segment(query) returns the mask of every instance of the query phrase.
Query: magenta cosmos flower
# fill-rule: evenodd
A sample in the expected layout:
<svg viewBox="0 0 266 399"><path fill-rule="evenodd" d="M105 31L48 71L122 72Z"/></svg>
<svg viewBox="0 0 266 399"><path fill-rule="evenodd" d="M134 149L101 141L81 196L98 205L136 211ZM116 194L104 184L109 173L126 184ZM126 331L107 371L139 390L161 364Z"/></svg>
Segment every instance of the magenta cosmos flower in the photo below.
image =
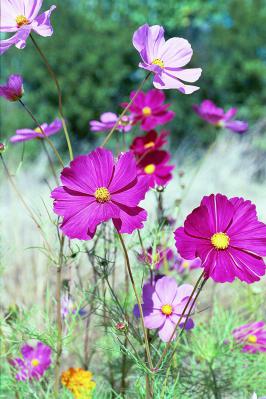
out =
<svg viewBox="0 0 266 399"><path fill-rule="evenodd" d="M44 137L39 127L35 128L37 129L20 129L16 130L16 135L13 136L9 139L12 143L28 141L34 139L43 139ZM61 130L62 128L62 122L60 119L56 119L50 124L44 123L40 125L43 130L45 134L45 136L50 136L55 134Z"/></svg>
<svg viewBox="0 0 266 399"><path fill-rule="evenodd" d="M52 12L57 6L51 6L49 10L39 15L38 14L42 5L43 0L1 0L1 15L0 32L16 32L14 35L7 39L0 41L0 53L1 55L12 46L15 45L17 48L22 49L26 46L26 41L32 30L38 34L45 37L53 35L53 29L50 22L50 16Z"/></svg>
<svg viewBox="0 0 266 399"><path fill-rule="evenodd" d="M160 244L155 247L156 248L150 247L144 252L138 255L138 259L142 262L149 265L154 267L156 269L160 269L164 264L164 262L169 270L170 268L170 264L173 264L174 260L174 253L172 249L167 247L165 248Z"/></svg>
<svg viewBox="0 0 266 399"><path fill-rule="evenodd" d="M235 339L239 344L243 345L242 351L245 352L255 353L258 352L266 352L266 324L262 321L257 322L245 324L233 330L233 335Z"/></svg>
<svg viewBox="0 0 266 399"><path fill-rule="evenodd" d="M211 100L205 100L199 105L193 105L194 111L204 120L216 126L226 128L234 132L239 133L245 133L248 129L248 123L243 121L237 120L231 120L237 114L237 108L231 108L226 112L221 108L217 107Z"/></svg>
<svg viewBox="0 0 266 399"><path fill-rule="evenodd" d="M103 113L100 117L100 121L94 120L90 121L90 130L96 132L101 132L110 130L114 127L117 122L119 118L115 113L109 112L105 112L107 113ZM122 132L128 132L132 127L132 118L126 115L124 115L121 119L116 129Z"/></svg>
<svg viewBox="0 0 266 399"><path fill-rule="evenodd" d="M136 162L133 153L127 152L120 155L116 162L110 150L98 148L96 150L86 155L79 156L70 163L70 167L64 168L61 174L61 179L63 186L55 189L51 195L54 200L54 212L58 215L63 217L63 222L61 228L65 235L71 238L77 238L83 240L87 240L92 239L99 224L108 220L112 219L117 230L121 233L132 233L135 229L139 229L143 227L143 223L147 217L147 212L138 206L141 200L143 200L149 187L149 178L137 176Z"/></svg>
<svg viewBox="0 0 266 399"><path fill-rule="evenodd" d="M178 228L175 232L176 247L181 256L187 259L193 259L198 256L201 259L206 278L210 277L217 282L232 282L236 277L243 281L250 283L260 280L260 276L265 275L265 265L262 257L266 255L266 225L258 220L255 206L249 201L236 197L229 199L225 196L220 194L212 195L203 198L199 207L195 209L186 219L183 227Z"/></svg>
<svg viewBox="0 0 266 399"><path fill-rule="evenodd" d="M144 131L148 131L154 129L158 125L162 125L167 123L173 119L176 114L172 111L167 110L171 104L164 104L165 98L165 94L161 91L154 89L145 93L140 91L134 100L134 102L130 105L129 109L132 114L133 119L134 123L141 122L141 127ZM130 98L132 99L136 93L131 91Z"/></svg>
<svg viewBox="0 0 266 399"><path fill-rule="evenodd" d="M163 342L167 342L169 341L180 318L183 312L189 298L193 290L193 285L185 284L178 286L174 278L165 276L156 281L154 286L148 283L143 286L143 302L142 306L144 317L144 323L146 328L151 329L159 329L159 336ZM186 330L191 328L195 325L190 318L186 324ZM135 305L134 310L135 317L139 317L139 309ZM180 327L183 327L187 314L186 312L181 321ZM188 306L187 313L190 310L190 304Z"/></svg>
<svg viewBox="0 0 266 399"><path fill-rule="evenodd" d="M169 132L164 130L158 136L158 134L155 130L151 130L144 136L137 136L133 141L130 147L130 148L134 153L137 156L142 156L146 153L156 149L160 149L161 147L167 143L167 138L169 134Z"/></svg>
<svg viewBox="0 0 266 399"><path fill-rule="evenodd" d="M192 259L190 260L182 258L183 257L178 257L176 263L175 261L175 266L174 268L181 274L185 273L183 272L194 270L200 268L202 263L200 259L198 258Z"/></svg>
<svg viewBox="0 0 266 399"><path fill-rule="evenodd" d="M150 187L155 187L153 186L158 185L165 186L172 178L172 174L171 172L174 168L174 166L168 165L167 162L169 161L170 157L169 153L165 151L156 150L151 152L147 153L138 163L139 174L149 176L150 180Z"/></svg>
<svg viewBox="0 0 266 399"><path fill-rule="evenodd" d="M19 100L23 95L23 81L22 76L21 76L17 74L13 74L15 75L10 75L7 81L6 85L1 85L0 88L0 97L2 97L9 101L14 102Z"/></svg>
<svg viewBox="0 0 266 399"><path fill-rule="evenodd" d="M21 350L22 358L17 358L10 361L11 365L15 367L19 371L16 375L16 380L23 381L31 379L39 379L51 365L51 348L41 342L37 342L36 348L26 344L22 346Z"/></svg>
<svg viewBox="0 0 266 399"><path fill-rule="evenodd" d="M158 25L150 26L146 24L136 30L133 36L133 44L134 46L140 54L142 61L138 66L154 73L153 85L158 89L176 89L185 94L190 94L199 89L199 87L190 85L186 85L181 81L194 82L198 80L202 71L200 68L188 69L181 68L186 65L192 58L193 51L189 42L182 38L175 37L165 41L164 34L164 28Z"/></svg>

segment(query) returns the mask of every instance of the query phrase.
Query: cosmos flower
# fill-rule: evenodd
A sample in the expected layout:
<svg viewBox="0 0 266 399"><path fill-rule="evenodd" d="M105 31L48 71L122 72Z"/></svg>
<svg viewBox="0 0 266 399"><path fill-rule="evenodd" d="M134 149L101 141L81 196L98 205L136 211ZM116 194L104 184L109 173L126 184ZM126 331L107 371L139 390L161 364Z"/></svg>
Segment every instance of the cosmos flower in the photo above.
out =
<svg viewBox="0 0 266 399"><path fill-rule="evenodd" d="M146 152L150 152L151 150L160 149L167 142L167 138L169 134L169 132L164 130L158 136L158 134L155 130L151 130L144 136L139 136L135 137L130 147L131 151L132 150L136 156L141 156L145 154Z"/></svg>
<svg viewBox="0 0 266 399"><path fill-rule="evenodd" d="M158 25L150 26L146 24L140 27L134 32L133 39L133 44L134 46L140 54L142 60L139 64L139 67L146 69L154 74L153 85L158 89L178 89L181 93L190 94L199 89L199 87L191 85L186 85L181 81L194 82L198 80L202 71L200 68L186 69L181 68L186 65L192 58L193 51L189 42L182 38L175 37L165 41L164 34L164 28Z"/></svg>
<svg viewBox="0 0 266 399"><path fill-rule="evenodd" d="M11 365L15 367L19 371L16 375L16 379L20 381L25 381L31 379L40 379L51 364L51 348L41 342L38 342L35 348L31 346L26 344L22 346L21 350L22 358L17 358L10 361Z"/></svg>
<svg viewBox="0 0 266 399"><path fill-rule="evenodd" d="M132 114L134 123L141 122L141 127L144 131L148 131L154 129L158 125L162 125L167 123L173 119L176 114L172 111L167 110L171 104L164 104L165 98L165 94L161 91L154 89L145 93L141 91L139 92L133 102L130 106L129 109ZM132 99L136 93L131 91L130 98Z"/></svg>
<svg viewBox="0 0 266 399"><path fill-rule="evenodd" d="M100 121L94 120L93 120L89 122L91 131L98 132L108 131L112 129L115 125L117 121L119 118L115 113L109 112L105 112L107 113L103 113L100 117ZM132 126L132 120L130 116L124 115L121 119L116 129L122 132L127 132L131 130Z"/></svg>
<svg viewBox="0 0 266 399"><path fill-rule="evenodd" d="M0 141L0 153L3 153L5 151L5 147L4 143L1 143Z"/></svg>
<svg viewBox="0 0 266 399"><path fill-rule="evenodd" d="M245 133L248 129L248 123L243 121L237 120L231 120L237 114L237 108L231 108L226 112L221 108L217 107L211 100L205 100L199 105L193 105L194 111L204 120L211 124L219 127L223 127L237 133Z"/></svg>
<svg viewBox="0 0 266 399"><path fill-rule="evenodd" d="M236 197L229 199L225 196L221 194L211 195L203 198L199 207L195 209L186 219L183 227L178 228L175 232L176 247L181 256L188 260L197 257L201 259L206 278L210 277L217 282L232 282L236 277L248 283L252 283L259 280L265 273L265 264L262 257L266 255L266 225L258 220L255 206L250 201Z"/></svg>
<svg viewBox="0 0 266 399"><path fill-rule="evenodd" d="M257 352L266 352L266 327L265 322L261 321L258 322L250 323L242 325L238 328L234 329L232 333L235 339L238 344L243 345L242 350L244 352L256 353Z"/></svg>
<svg viewBox="0 0 266 399"><path fill-rule="evenodd" d="M172 178L171 172L175 167L167 164L170 158L170 154L165 151L156 150L151 152L147 153L138 163L139 174L149 176L150 180L150 187L154 187L156 184L161 186L165 186Z"/></svg>
<svg viewBox="0 0 266 399"><path fill-rule="evenodd" d="M43 139L46 136L50 136L55 134L61 130L62 128L62 122L60 119L56 119L50 124L44 123L40 125L43 130L45 134L45 136L42 133L40 128L38 127L34 129L28 129L30 128L16 130L16 135L13 136L9 139L12 143L28 141L34 139Z"/></svg>
<svg viewBox="0 0 266 399"><path fill-rule="evenodd" d="M138 255L138 260L142 262L143 263L148 264L156 269L160 269L166 262L167 267L170 269L170 264L173 264L175 259L173 250L170 248L165 248L161 245L160 244L155 247L156 248L150 247L144 252Z"/></svg>
<svg viewBox="0 0 266 399"><path fill-rule="evenodd" d="M70 167L64 168L61 174L61 179L63 186L56 188L51 195L54 200L54 212L58 215L63 217L63 222L61 228L65 235L71 238L77 238L83 240L87 240L92 239L99 224L108 220L112 219L117 230L121 233L132 233L135 229L139 229L143 227L143 223L147 217L147 212L138 206L140 201L144 199L149 186L149 178L142 176L137 176L136 162L133 153L129 152L120 154L119 159L115 161L111 151L103 148L98 148L91 153L77 157L70 163Z"/></svg>
<svg viewBox="0 0 266 399"><path fill-rule="evenodd" d="M185 272L185 271L189 271L200 268L202 263L200 259L199 258L191 259L192 260L185 259L179 256L176 261L174 265L174 268L181 274Z"/></svg>
<svg viewBox="0 0 266 399"><path fill-rule="evenodd" d="M49 10L39 15L38 14L42 5L42 0L1 0L1 13L0 32L16 32L14 35L7 39L0 41L0 53L1 55L12 46L15 45L17 48L22 49L26 46L26 41L32 30L41 36L47 37L53 35L53 29L50 22L50 16L52 12L57 6L51 6Z"/></svg>
<svg viewBox="0 0 266 399"><path fill-rule="evenodd" d="M70 368L63 372L61 376L61 382L67 389L71 391L75 399L92 399L92 392L97 384L92 380L93 376L91 372L80 368Z"/></svg>
<svg viewBox="0 0 266 399"><path fill-rule="evenodd" d="M149 329L159 329L159 336L163 342L167 342L169 341L174 330L183 312L189 298L193 290L193 285L185 284L178 286L174 278L165 276L157 280L154 286L148 283L143 286L143 294L142 292L143 302L142 307L143 311L145 327ZM194 325L193 320L189 319L186 324L186 329L191 329ZM137 317L139 317L139 311L138 306L135 305L133 313ZM184 324L187 314L187 312L181 320L180 328ZM188 311L191 309L189 304L187 310Z"/></svg>
<svg viewBox="0 0 266 399"><path fill-rule="evenodd" d="M64 294L61 298L61 317L64 319L71 315L74 315L79 314L77 315L82 316L86 314L86 311L83 309L78 309L77 307L73 301L72 297L68 294Z"/></svg>
<svg viewBox="0 0 266 399"><path fill-rule="evenodd" d="M14 102L19 100L23 95L23 77L17 74L9 75L6 85L0 85L0 97L2 97L9 101Z"/></svg>

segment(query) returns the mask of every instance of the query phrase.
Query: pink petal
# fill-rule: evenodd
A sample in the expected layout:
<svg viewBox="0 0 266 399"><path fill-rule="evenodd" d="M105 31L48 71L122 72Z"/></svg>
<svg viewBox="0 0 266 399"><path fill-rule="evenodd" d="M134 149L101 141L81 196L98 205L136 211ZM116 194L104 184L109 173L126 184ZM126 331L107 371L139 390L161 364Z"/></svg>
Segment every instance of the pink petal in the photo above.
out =
<svg viewBox="0 0 266 399"><path fill-rule="evenodd" d="M113 201L117 203L124 204L130 207L134 207L138 205L140 201L144 199L147 192L149 188L149 180L150 179L145 176L139 176L132 184L132 187L131 185L127 186L124 190L114 194L113 193L111 197Z"/></svg>
<svg viewBox="0 0 266 399"><path fill-rule="evenodd" d="M125 233L130 234L136 229L140 229L144 227L142 222L146 221L147 217L147 212L141 208L140 207L136 207L130 208L125 206L119 205L120 209L120 214L119 218L115 218L114 217L113 222L117 230L121 233Z"/></svg>
<svg viewBox="0 0 266 399"><path fill-rule="evenodd" d="M53 10L57 8L56 7L54 4L53 6L51 6L49 10L39 15L34 21L32 25L33 30L40 35L44 37L47 37L52 35L53 33L53 28L50 21L50 16Z"/></svg>
<svg viewBox="0 0 266 399"><path fill-rule="evenodd" d="M209 196L205 196L202 200L200 204L207 207L209 216L207 220L212 234L216 232L226 232L231 221L232 221L235 211L235 210L231 203L226 196L219 194L215 195L213 194Z"/></svg>
<svg viewBox="0 0 266 399"><path fill-rule="evenodd" d="M170 339L173 332L175 328L175 324L171 322L170 317L166 318L164 325L160 328L159 332L159 336L162 341L165 342L169 342ZM173 341L176 337L176 333L173 338Z"/></svg>
<svg viewBox="0 0 266 399"><path fill-rule="evenodd" d="M186 85L176 78L165 72L162 72L161 79L161 83L159 79L158 81L158 77L159 76L155 75L153 82L154 87L158 89L178 89L181 93L186 94L191 94L196 91L199 90L199 87L190 85Z"/></svg>
<svg viewBox="0 0 266 399"><path fill-rule="evenodd" d="M178 287L175 279L170 277L164 277L162 278L161 278L157 281L155 286L155 290L163 306L164 305L168 304L170 305L172 304L177 294L177 291Z"/></svg>
<svg viewBox="0 0 266 399"><path fill-rule="evenodd" d="M183 258L190 260L190 259L194 259L197 255L196 256L196 251L198 244L199 240L186 234L184 229L185 228L181 227L175 231L175 241L177 250Z"/></svg>
<svg viewBox="0 0 266 399"><path fill-rule="evenodd" d="M152 329L161 327L164 323L166 318L167 317L160 312L162 311L154 310L153 312L148 315L144 317L144 324L146 328Z"/></svg>
<svg viewBox="0 0 266 399"><path fill-rule="evenodd" d="M109 191L113 194L121 190L122 190L135 180L137 174L136 163L135 158L133 152L125 152L127 153L121 154L115 167L113 178L111 183L109 187Z"/></svg>
<svg viewBox="0 0 266 399"><path fill-rule="evenodd" d="M190 69L184 69L176 71L171 71L170 74L178 79L185 80L183 81L189 82L193 82L197 81L200 77L202 72L202 69L200 68L192 68Z"/></svg>

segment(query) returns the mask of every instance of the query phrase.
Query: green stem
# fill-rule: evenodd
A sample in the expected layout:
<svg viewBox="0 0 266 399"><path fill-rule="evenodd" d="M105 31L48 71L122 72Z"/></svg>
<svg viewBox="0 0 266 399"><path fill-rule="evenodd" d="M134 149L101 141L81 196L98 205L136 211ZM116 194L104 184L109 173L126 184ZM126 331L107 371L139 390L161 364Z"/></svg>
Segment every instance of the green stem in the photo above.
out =
<svg viewBox="0 0 266 399"><path fill-rule="evenodd" d="M73 160L73 152L71 143L64 116L63 112L62 99L62 92L56 75L48 61L45 55L41 49L32 35L30 33L30 37L32 41L35 48L41 57L47 69L49 74L54 82L57 90L58 96L58 107L62 122L64 132L67 143L70 159L71 160Z"/></svg>
<svg viewBox="0 0 266 399"><path fill-rule="evenodd" d="M108 142L119 124L122 118L128 110L141 90L143 86L150 76L151 74L151 72L149 72L143 81L142 81L134 95L130 101L119 116L115 124L106 137L101 146L102 147L104 147Z"/></svg>

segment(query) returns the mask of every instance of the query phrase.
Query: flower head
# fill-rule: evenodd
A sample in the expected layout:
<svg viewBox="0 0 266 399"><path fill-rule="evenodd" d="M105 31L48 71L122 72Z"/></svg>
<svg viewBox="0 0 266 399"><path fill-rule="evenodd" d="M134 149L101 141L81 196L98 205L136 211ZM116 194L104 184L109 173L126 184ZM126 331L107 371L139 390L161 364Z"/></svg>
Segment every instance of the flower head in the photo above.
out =
<svg viewBox="0 0 266 399"><path fill-rule="evenodd" d="M23 80L22 76L15 74L14 75L10 75L7 81L6 85L1 85L0 88L0 97L2 97L9 101L14 102L19 100L23 95Z"/></svg>
<svg viewBox="0 0 266 399"><path fill-rule="evenodd" d="M149 179L144 176L137 176L136 162L133 153L127 152L120 155L116 162L110 150L102 148L98 148L89 154L77 157L70 163L70 167L64 168L61 174L61 179L63 186L56 188L51 195L54 200L54 212L63 217L63 222L61 228L65 235L71 238L77 238L83 240L88 240L94 237L96 229L99 224L108 220L112 219L117 230L121 233L127 233L131 234L135 229L139 229L143 227L143 223L147 217L146 211L138 206L140 201L144 199L149 186Z"/></svg>
<svg viewBox="0 0 266 399"><path fill-rule="evenodd" d="M226 112L221 108L217 107L211 100L205 100L199 105L194 105L193 108L194 110L201 118L209 123L219 127L223 127L237 133L245 133L248 129L248 123L243 121L237 120L231 120L237 114L237 108L231 108Z"/></svg>
<svg viewBox="0 0 266 399"><path fill-rule="evenodd" d="M148 264L156 269L160 269L166 262L167 267L170 269L169 264L170 264L174 263L174 259L175 259L173 250L170 248L165 248L161 245L160 244L155 247L156 248L150 247L144 252L138 255L138 259L143 263Z"/></svg>
<svg viewBox="0 0 266 399"><path fill-rule="evenodd" d="M200 268L202 263L200 259L199 258L191 259L192 260L185 259L179 256L177 260L174 265L174 268L181 274L182 274L187 271L189 271Z"/></svg>
<svg viewBox="0 0 266 399"><path fill-rule="evenodd" d="M171 172L175 167L167 164L170 158L170 154L168 152L159 150L155 150L146 154L138 163L139 174L148 176L150 179L150 187L154 187L156 184L161 186L165 186L172 178L172 174Z"/></svg>
<svg viewBox="0 0 266 399"><path fill-rule="evenodd" d="M258 352L266 352L266 324L262 321L258 321L260 322L250 323L243 325L238 328L234 329L232 333L237 343L243 346L242 351L245 352L255 353Z"/></svg>
<svg viewBox="0 0 266 399"><path fill-rule="evenodd" d="M163 342L167 342L169 341L174 330L183 312L189 298L193 290L193 285L185 284L178 286L174 278L164 276L157 280L154 286L148 283L143 286L143 302L142 306L144 317L144 323L146 328L151 329L159 329L159 336ZM134 308L134 313L136 317L139 317L139 310L136 304ZM194 323L190 320L186 323L186 327L192 328ZM182 316L181 324L184 323L188 312ZM189 304L187 311L189 311L190 306Z"/></svg>
<svg viewBox="0 0 266 399"><path fill-rule="evenodd" d="M114 127L117 122L119 118L115 113L109 112L105 112L107 113L103 113L100 117L100 121L94 120L90 121L90 130L96 132L101 132L110 130ZM126 115L124 115L119 122L117 129L118 130L122 132L128 132L132 127L132 118Z"/></svg>
<svg viewBox="0 0 266 399"><path fill-rule="evenodd" d="M4 152L5 150L5 145L2 143L0 143L0 154Z"/></svg>
<svg viewBox="0 0 266 399"><path fill-rule="evenodd" d="M25 128L27 129L20 129L16 130L16 135L12 136L9 140L13 143L27 141L34 139L43 139L44 137L43 133L39 127L38 127L34 129ZM60 119L56 119L50 124L44 123L40 126L45 134L45 136L50 136L55 134L61 130L62 128L62 122Z"/></svg>
<svg viewBox="0 0 266 399"><path fill-rule="evenodd" d="M229 199L225 196L221 194L212 195L203 198L199 207L195 209L186 219L183 227L178 228L175 232L176 247L181 256L189 260L198 257L201 259L206 278L210 277L217 282L232 282L236 277L245 282L250 283L260 280L260 276L264 275L266 268L262 257L266 255L266 225L258 220L255 206L249 201L236 197Z"/></svg>
<svg viewBox="0 0 266 399"><path fill-rule="evenodd" d="M172 111L167 110L171 104L164 104L165 98L165 94L161 91L154 89L145 93L141 91L139 92L133 102L130 106L129 109L132 114L133 119L134 123L141 122L141 127L144 131L148 131L154 129L158 125L162 125L167 123L173 119L176 114ZM132 99L136 93L131 91L130 98Z"/></svg>
<svg viewBox="0 0 266 399"><path fill-rule="evenodd" d="M61 376L61 381L64 386L71 391L75 399L90 399L92 396L92 392L96 385L96 384L92 379L93 376L91 372L80 368L70 368L63 372Z"/></svg>
<svg viewBox="0 0 266 399"><path fill-rule="evenodd" d="M133 39L133 44L134 46L140 54L142 61L138 66L154 73L153 85L158 89L176 89L185 94L190 94L199 89L199 87L184 84L182 80L189 82L194 82L198 80L202 71L200 68L188 69L181 68L186 65L192 58L193 51L188 41L182 38L175 37L165 41L163 27L158 25L150 26L146 24L140 27L134 32Z"/></svg>
<svg viewBox="0 0 266 399"><path fill-rule="evenodd" d="M42 0L2 0L2 5L0 27L0 32L16 32L14 35L7 39L0 41L0 53L1 55L12 46L15 45L17 48L22 49L26 46L26 41L32 30L38 34L45 37L53 35L53 29L50 22L50 16L52 12L57 6L51 6L49 10L44 12L39 15L38 14L42 5Z"/></svg>
<svg viewBox="0 0 266 399"><path fill-rule="evenodd" d="M10 361L11 365L15 367L19 371L16 375L16 380L23 381L31 379L39 379L51 365L51 348L41 342L37 342L36 348L26 344L21 347L22 358L17 358Z"/></svg>
<svg viewBox="0 0 266 399"><path fill-rule="evenodd" d="M158 136L158 134L155 130L151 130L144 136L137 136L133 141L130 147L130 148L134 153L137 156L142 156L148 152L158 149L159 149L167 142L167 138L169 134L170 133L164 130Z"/></svg>

